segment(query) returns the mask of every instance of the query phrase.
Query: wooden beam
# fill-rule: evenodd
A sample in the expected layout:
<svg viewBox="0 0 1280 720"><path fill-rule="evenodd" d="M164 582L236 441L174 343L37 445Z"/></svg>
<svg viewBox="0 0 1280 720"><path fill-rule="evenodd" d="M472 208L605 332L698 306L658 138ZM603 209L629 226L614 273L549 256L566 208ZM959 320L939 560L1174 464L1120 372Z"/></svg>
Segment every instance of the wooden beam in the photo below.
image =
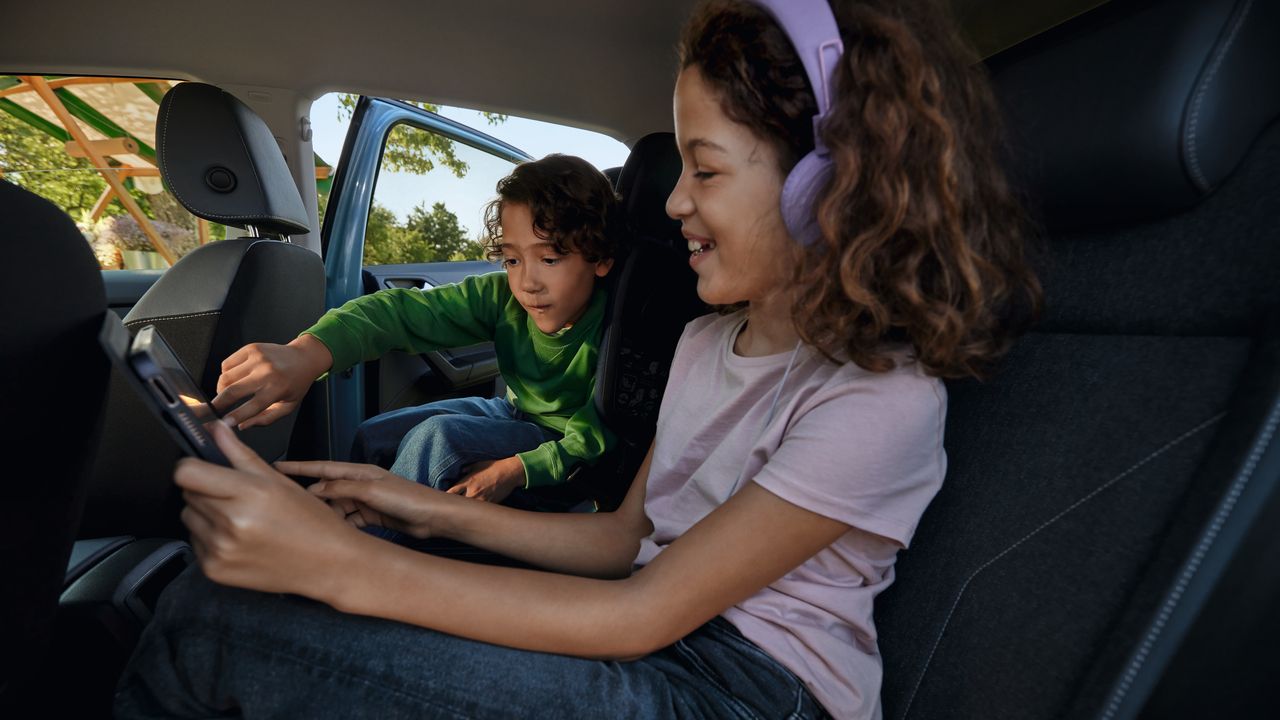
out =
<svg viewBox="0 0 1280 720"><path fill-rule="evenodd" d="M93 84L145 83L150 82L167 82L166 80L153 78L121 77L70 76L46 81L51 88L56 88L74 85Z"/></svg>
<svg viewBox="0 0 1280 720"><path fill-rule="evenodd" d="M139 153L139 145L135 139L128 137L116 137L99 140L91 140L90 145L99 155L106 156L133 155ZM65 149L70 156L83 158L88 156L77 141L73 140L65 143Z"/></svg>
<svg viewBox="0 0 1280 720"><path fill-rule="evenodd" d="M19 94L34 91L31 87L25 83L21 83L15 86L0 90L0 98L6 97Z"/></svg>
<svg viewBox="0 0 1280 720"><path fill-rule="evenodd" d="M114 198L115 192L113 188L109 185L100 196L96 202L91 212L91 220L95 222L99 219L107 207Z"/></svg>
<svg viewBox="0 0 1280 720"><path fill-rule="evenodd" d="M46 80L47 85L53 89L70 86L90 84L148 83L164 84L168 88L168 81L145 78L86 77L85 77L77 76ZM0 97L5 97L35 91L28 83L24 82L18 85L0 90Z"/></svg>
<svg viewBox="0 0 1280 720"><path fill-rule="evenodd" d="M106 160L93 149L91 142L82 129L43 78L39 76L18 76L26 83L31 85L58 118L64 127L82 147L93 164L114 191L117 198L137 223L152 244L170 266L176 263L177 257L165 241L156 231L141 209L125 189L117 171L107 165Z"/></svg>
<svg viewBox="0 0 1280 720"><path fill-rule="evenodd" d="M162 174L158 168L153 168L129 166L121 166L115 169L121 177L158 177Z"/></svg>
<svg viewBox="0 0 1280 720"><path fill-rule="evenodd" d="M197 218L197 225L199 244L204 245L208 243L210 239L210 224L205 218Z"/></svg>

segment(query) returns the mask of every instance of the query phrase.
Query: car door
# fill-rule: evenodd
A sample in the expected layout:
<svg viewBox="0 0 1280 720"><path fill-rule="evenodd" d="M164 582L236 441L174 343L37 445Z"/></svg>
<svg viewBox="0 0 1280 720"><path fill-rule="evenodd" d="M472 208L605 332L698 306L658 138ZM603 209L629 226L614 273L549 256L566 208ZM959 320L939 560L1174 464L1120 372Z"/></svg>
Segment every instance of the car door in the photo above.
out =
<svg viewBox="0 0 1280 720"><path fill-rule="evenodd" d="M532 158L507 143L409 103L363 96L357 101L332 188L323 203L322 244L326 266L326 303L331 309L362 295L390 288L428 289L500 268L486 261L476 241L481 236L483 204L492 197L497 180L508 174L515 164ZM330 377L327 385L329 412L329 444L335 459L346 459L356 427L363 419L385 411L460 395L492 396L503 389L491 343L417 355L397 351Z"/></svg>

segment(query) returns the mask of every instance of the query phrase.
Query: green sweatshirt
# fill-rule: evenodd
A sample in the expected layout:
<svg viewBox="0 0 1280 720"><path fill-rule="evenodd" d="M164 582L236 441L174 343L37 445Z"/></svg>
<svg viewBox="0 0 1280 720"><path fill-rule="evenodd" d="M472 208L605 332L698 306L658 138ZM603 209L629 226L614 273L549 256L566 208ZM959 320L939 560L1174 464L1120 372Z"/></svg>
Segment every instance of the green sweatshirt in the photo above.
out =
<svg viewBox="0 0 1280 720"><path fill-rule="evenodd" d="M338 372L363 361L373 360L392 350L419 353L489 341L494 341L500 373L508 386L507 399L533 422L563 434L563 438L518 455L525 469L526 488L562 483L578 461L592 462L613 445L614 438L599 418L592 398L606 293L597 288L584 315L569 329L550 335L541 332L511 293L504 271L468 277L461 282L423 291L412 289L384 290L355 299L325 314L314 326L304 331L320 340L332 352L334 363L330 372Z"/></svg>

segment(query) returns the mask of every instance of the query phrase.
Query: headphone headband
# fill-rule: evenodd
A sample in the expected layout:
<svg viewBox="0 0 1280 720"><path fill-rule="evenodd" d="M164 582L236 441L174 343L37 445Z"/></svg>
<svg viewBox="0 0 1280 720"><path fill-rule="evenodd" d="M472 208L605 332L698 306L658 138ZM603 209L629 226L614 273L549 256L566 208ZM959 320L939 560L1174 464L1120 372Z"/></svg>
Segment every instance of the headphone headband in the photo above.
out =
<svg viewBox="0 0 1280 720"><path fill-rule="evenodd" d="M833 14L826 0L755 0L757 4L770 13L790 40L802 63L815 96L818 112L814 119L815 145L821 148L821 141L816 131L829 111L832 103L834 71L844 51L838 28Z"/></svg>
<svg viewBox="0 0 1280 720"><path fill-rule="evenodd" d="M781 201L783 218L790 235L805 246L815 243L821 234L816 218L816 199L828 184L832 173L832 163L819 131L831 108L834 91L834 74L844 51L837 24L827 0L752 0L770 14L790 40L804 68L814 94L818 112L813 119L814 151L801 158L784 183Z"/></svg>

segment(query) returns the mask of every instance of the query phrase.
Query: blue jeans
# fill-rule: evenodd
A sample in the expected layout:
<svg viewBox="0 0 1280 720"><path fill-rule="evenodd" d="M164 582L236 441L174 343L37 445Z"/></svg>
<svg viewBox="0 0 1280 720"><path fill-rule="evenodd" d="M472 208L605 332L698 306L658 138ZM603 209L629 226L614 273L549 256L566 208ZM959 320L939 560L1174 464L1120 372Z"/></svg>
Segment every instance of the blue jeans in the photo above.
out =
<svg viewBox="0 0 1280 720"><path fill-rule="evenodd" d="M351 453L351 461L379 465L398 475L441 490L446 490L459 480L467 466L480 461L501 459L534 449L545 442L562 439L561 434L530 421L504 398L465 397L445 400L387 412L366 420L357 429ZM568 510L550 501L517 488L504 503L524 509ZM382 537L393 537L391 532L377 531Z"/></svg>
<svg viewBox="0 0 1280 720"><path fill-rule="evenodd" d="M115 718L464 718L658 719L663 718L818 718L826 715L795 676L743 637L725 620L716 618L673 645L632 662L600 661L500 647L391 621L339 613L328 606L295 596L268 594L225 587L208 581L194 565L167 588L117 687Z"/></svg>

